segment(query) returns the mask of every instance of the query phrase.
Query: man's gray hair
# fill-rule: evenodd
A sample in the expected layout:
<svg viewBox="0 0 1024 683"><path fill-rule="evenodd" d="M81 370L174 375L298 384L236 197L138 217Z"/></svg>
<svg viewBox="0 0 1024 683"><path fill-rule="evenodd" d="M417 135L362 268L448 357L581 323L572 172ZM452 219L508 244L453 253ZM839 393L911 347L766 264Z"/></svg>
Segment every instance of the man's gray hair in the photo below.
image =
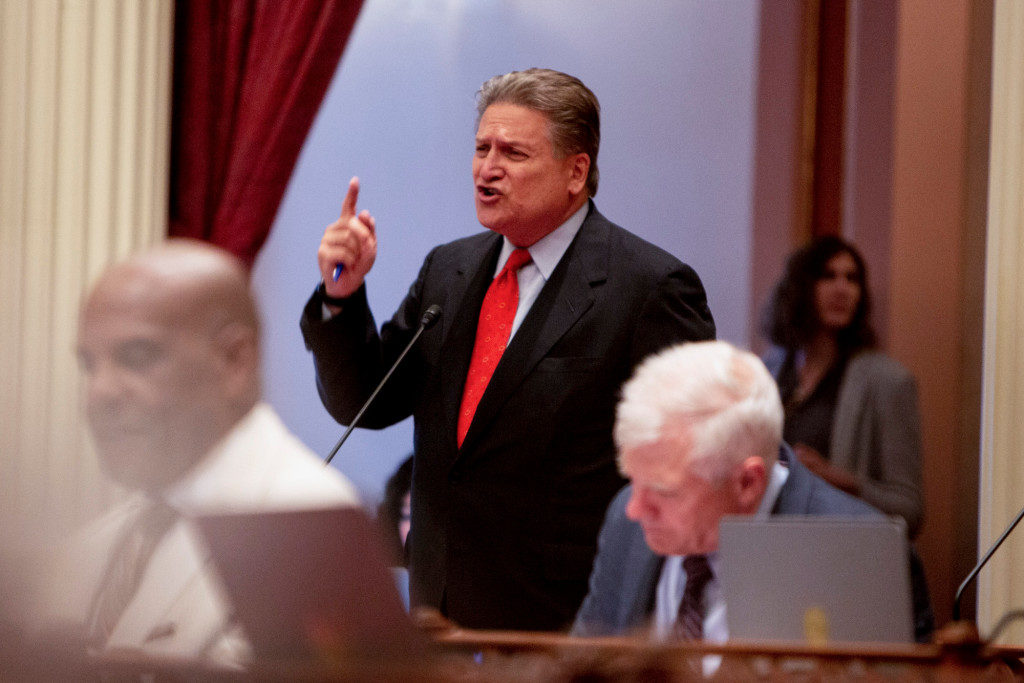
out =
<svg viewBox="0 0 1024 683"><path fill-rule="evenodd" d="M648 358L639 365L633 376L623 387L614 429L614 437L621 461L622 453L657 441L668 435L684 435L690 444L687 454L680 453L679 465L711 482L719 479L747 457L760 455L769 469L775 461L782 438L783 411L776 383L760 359L723 341L687 343L668 348Z"/></svg>
<svg viewBox="0 0 1024 683"><path fill-rule="evenodd" d="M517 105L536 111L546 116L550 123L550 136L555 156L560 158L579 153L586 153L590 159L586 188L589 197L596 196L599 178L597 159L600 141L600 107L596 96L577 78L554 70L532 68L492 77L481 86L477 98L477 126L485 110L493 104L501 103Z"/></svg>

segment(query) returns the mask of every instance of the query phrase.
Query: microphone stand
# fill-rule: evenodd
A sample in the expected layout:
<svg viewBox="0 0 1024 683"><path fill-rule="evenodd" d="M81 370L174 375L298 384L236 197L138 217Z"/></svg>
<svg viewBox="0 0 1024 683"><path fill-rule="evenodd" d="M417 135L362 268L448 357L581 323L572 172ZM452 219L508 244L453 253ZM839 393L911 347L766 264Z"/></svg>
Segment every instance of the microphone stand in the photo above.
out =
<svg viewBox="0 0 1024 683"><path fill-rule="evenodd" d="M960 602L964 591L1008 536L1024 517L1024 509L1022 509L1015 518L1005 530L980 561L968 575L960 585L955 595L952 613L952 617L953 621L960 621Z"/></svg>
<svg viewBox="0 0 1024 683"><path fill-rule="evenodd" d="M432 327L441 314L441 307L435 304L427 309L421 318L419 326L411 339L367 400L362 406L330 453L324 461L325 465L329 464L358 423L361 418L381 390L424 331Z"/></svg>

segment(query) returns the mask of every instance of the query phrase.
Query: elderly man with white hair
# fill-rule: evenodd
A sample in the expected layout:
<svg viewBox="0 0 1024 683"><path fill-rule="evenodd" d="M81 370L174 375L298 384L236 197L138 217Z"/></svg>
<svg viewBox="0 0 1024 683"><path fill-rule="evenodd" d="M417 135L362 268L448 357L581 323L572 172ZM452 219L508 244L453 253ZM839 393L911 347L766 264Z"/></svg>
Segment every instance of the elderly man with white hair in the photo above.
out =
<svg viewBox="0 0 1024 683"><path fill-rule="evenodd" d="M719 522L724 515L879 515L875 509L826 483L801 465L781 438L783 413L775 383L758 357L722 341L681 344L646 359L623 388L614 430L620 471L631 481L611 502L602 528L588 594L577 615L573 631L577 635L624 634L651 627L657 637L721 641L728 638L725 597L715 577ZM919 565L915 557L911 567L915 585L915 618L918 638L929 636L933 621Z"/></svg>

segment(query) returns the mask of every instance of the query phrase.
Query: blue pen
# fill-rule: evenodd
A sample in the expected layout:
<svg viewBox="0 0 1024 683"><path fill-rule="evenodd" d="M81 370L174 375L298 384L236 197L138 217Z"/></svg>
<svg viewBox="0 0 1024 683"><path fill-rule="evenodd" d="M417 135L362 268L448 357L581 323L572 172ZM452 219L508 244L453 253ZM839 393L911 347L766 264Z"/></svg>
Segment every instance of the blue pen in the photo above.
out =
<svg viewBox="0 0 1024 683"><path fill-rule="evenodd" d="M335 267L333 271L333 281L336 283L344 269L344 264L338 263Z"/></svg>

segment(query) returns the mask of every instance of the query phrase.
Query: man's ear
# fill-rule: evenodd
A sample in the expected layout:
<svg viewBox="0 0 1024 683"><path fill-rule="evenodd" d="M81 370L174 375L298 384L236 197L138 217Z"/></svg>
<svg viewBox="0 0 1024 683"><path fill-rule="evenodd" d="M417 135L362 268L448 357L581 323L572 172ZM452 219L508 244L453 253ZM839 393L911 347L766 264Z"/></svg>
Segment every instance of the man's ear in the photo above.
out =
<svg viewBox="0 0 1024 683"><path fill-rule="evenodd" d="M756 512L767 487L767 471L764 459L758 456L750 456L740 463L738 477L734 480L736 487L736 496L740 514L752 514Z"/></svg>
<svg viewBox="0 0 1024 683"><path fill-rule="evenodd" d="M247 397L260 375L260 356L256 330L239 323L233 323L225 326L216 334L215 343L224 372L224 389L227 396L233 398Z"/></svg>
<svg viewBox="0 0 1024 683"><path fill-rule="evenodd" d="M589 155L583 152L568 156L566 163L569 164L570 178L568 189L573 195L577 195L585 191L591 161Z"/></svg>

